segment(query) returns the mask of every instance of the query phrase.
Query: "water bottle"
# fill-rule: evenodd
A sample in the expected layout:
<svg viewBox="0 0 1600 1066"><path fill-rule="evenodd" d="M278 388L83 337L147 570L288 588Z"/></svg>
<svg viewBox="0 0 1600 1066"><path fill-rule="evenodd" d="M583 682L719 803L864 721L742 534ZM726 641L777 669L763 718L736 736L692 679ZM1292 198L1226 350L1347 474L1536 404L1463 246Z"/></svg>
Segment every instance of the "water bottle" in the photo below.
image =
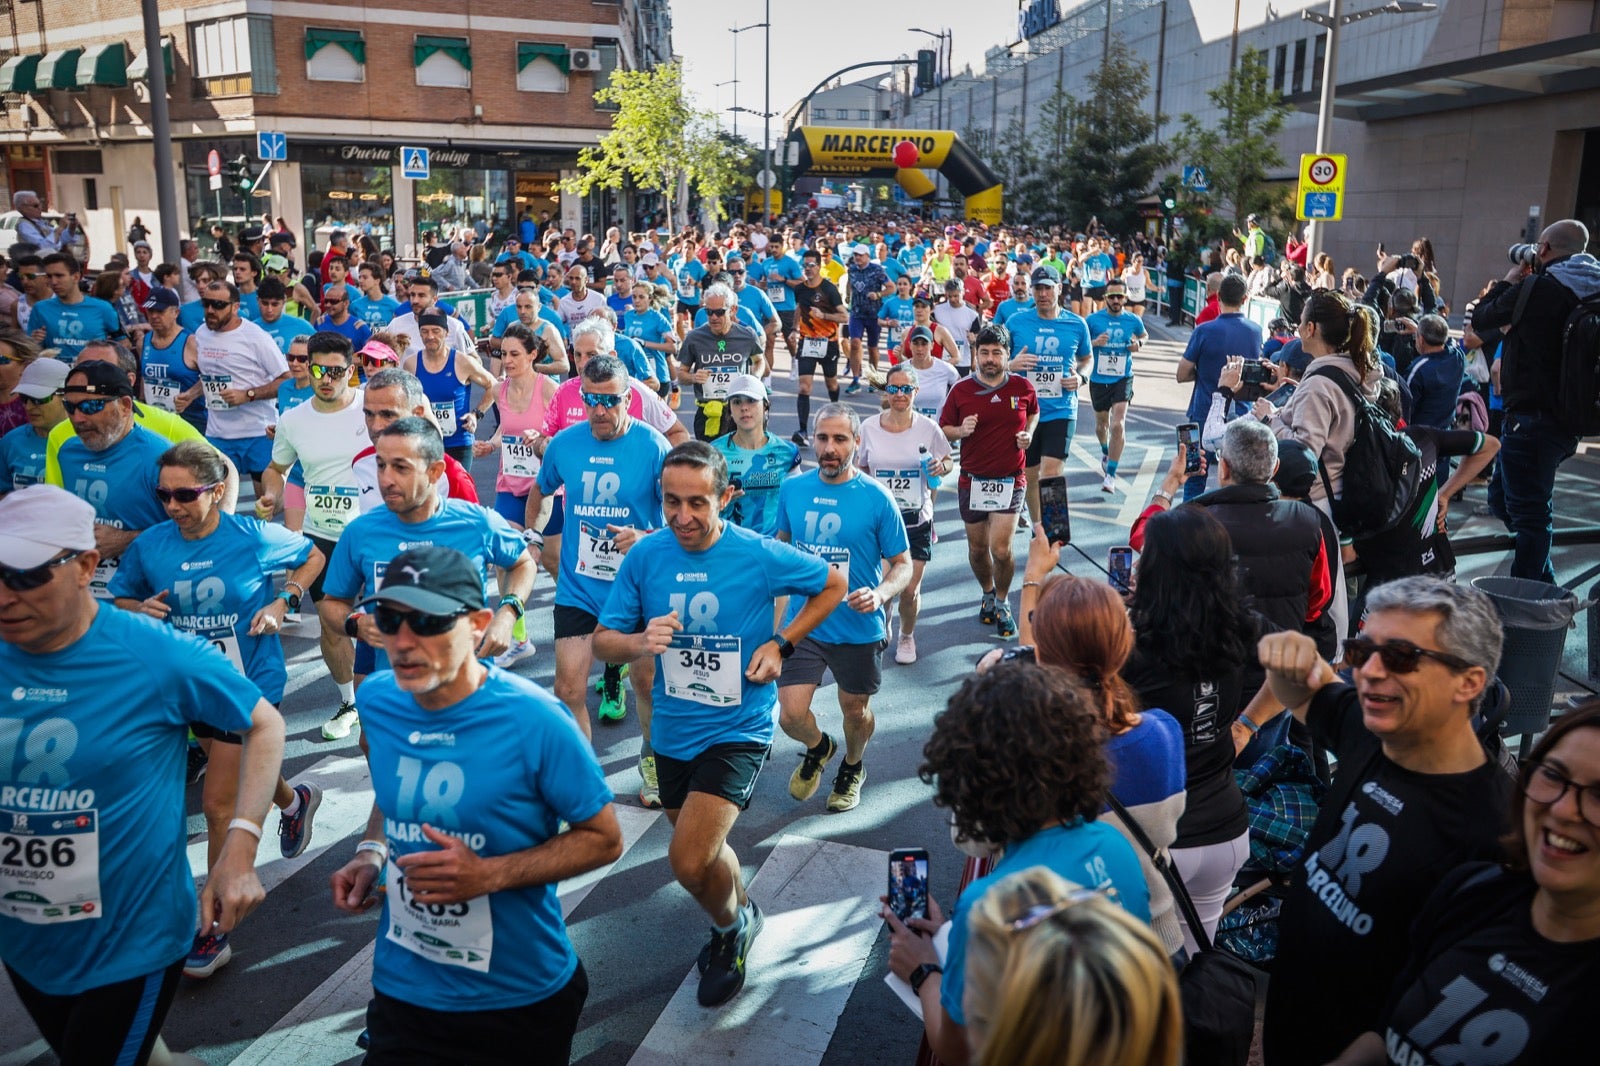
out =
<svg viewBox="0 0 1600 1066"><path fill-rule="evenodd" d="M942 478L932 474L931 470L932 458L926 446L922 444L919 449L922 471L931 490L937 490L942 482Z"/></svg>

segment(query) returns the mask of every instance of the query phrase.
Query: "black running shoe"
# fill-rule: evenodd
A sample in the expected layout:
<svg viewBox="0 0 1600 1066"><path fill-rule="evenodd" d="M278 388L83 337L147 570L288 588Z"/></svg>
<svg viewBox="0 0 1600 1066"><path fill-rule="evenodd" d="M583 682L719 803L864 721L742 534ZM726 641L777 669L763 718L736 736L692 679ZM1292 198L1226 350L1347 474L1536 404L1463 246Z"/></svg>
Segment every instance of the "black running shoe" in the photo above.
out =
<svg viewBox="0 0 1600 1066"><path fill-rule="evenodd" d="M751 945L764 925L762 913L752 900L742 910L743 922L739 930L726 933L713 931L709 948L708 961L698 988L697 998L700 1006L713 1007L725 1003L741 990L745 981L747 956Z"/></svg>

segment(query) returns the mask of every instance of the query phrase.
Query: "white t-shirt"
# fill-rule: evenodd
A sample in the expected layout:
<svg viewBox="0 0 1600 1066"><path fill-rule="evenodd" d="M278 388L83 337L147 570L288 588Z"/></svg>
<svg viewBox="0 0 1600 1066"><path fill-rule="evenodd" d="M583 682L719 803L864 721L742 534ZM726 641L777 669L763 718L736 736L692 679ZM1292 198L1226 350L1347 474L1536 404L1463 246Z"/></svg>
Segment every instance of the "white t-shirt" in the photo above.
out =
<svg viewBox="0 0 1600 1066"><path fill-rule="evenodd" d="M247 439L265 436L267 427L276 423L278 415L276 390L266 391L263 386L289 373L286 359L271 336L255 323L238 318L234 327L220 333L203 324L196 332L197 361L205 391L208 415L206 436L224 439ZM257 400L226 408L214 395L224 388L257 390Z"/></svg>
<svg viewBox="0 0 1600 1066"><path fill-rule="evenodd" d="M303 467L307 501L306 530L328 540L337 540L345 525L359 514L359 484L352 468L352 459L369 445L363 409L363 389L351 390L351 402L337 412L317 411L313 400L298 405L281 415L273 442L273 463L286 466L298 461Z"/></svg>
<svg viewBox="0 0 1600 1066"><path fill-rule="evenodd" d="M918 516L913 525L920 526L932 518L933 504L922 462L924 449L930 462L935 463L951 453L951 448L942 430L934 420L912 411L912 425L904 431L895 432L882 427L882 413L862 422L859 447L855 459L856 466L885 484L905 514L915 509ZM906 508L906 502L916 503L915 508Z"/></svg>
<svg viewBox="0 0 1600 1066"><path fill-rule="evenodd" d="M582 300L575 299L570 293L557 301L556 311L569 328L584 320L595 311L608 305L605 296L592 288L587 288Z"/></svg>
<svg viewBox="0 0 1600 1066"><path fill-rule="evenodd" d="M926 369L912 365L918 375L918 390L913 399L913 410L937 421L950 390L960 379L960 375L948 362L936 358Z"/></svg>
<svg viewBox="0 0 1600 1066"><path fill-rule="evenodd" d="M945 327L951 334L957 345L957 367L969 367L972 363L972 353L968 335L979 317L977 312L965 303L961 307L957 308L948 303L940 303L934 307L932 313L934 320Z"/></svg>

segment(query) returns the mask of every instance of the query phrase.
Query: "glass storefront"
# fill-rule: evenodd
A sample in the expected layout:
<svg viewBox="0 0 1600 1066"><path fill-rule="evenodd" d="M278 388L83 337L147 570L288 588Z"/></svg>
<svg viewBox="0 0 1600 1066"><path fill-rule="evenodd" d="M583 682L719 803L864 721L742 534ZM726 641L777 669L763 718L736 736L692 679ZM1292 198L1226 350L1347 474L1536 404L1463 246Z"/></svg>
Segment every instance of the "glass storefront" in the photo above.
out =
<svg viewBox="0 0 1600 1066"><path fill-rule="evenodd" d="M480 239L506 234L512 194L512 175L508 171L466 167L446 169L433 168L429 178L416 183L416 217L419 234L437 231L447 234L455 234L466 228L474 229Z"/></svg>
<svg viewBox="0 0 1600 1066"><path fill-rule="evenodd" d="M255 158L255 139L226 138L217 140L186 140L181 143L188 212L188 231L199 243L203 259L213 257L215 247L211 234L211 226L220 221L231 239L248 222L259 222L261 213L272 210L272 201L267 196L253 197L246 189L241 189L227 173L228 166L244 155L251 180L258 173L261 165ZM212 189L208 166L208 154L216 150L225 170L221 189Z"/></svg>
<svg viewBox="0 0 1600 1066"><path fill-rule="evenodd" d="M329 235L335 230L343 230L352 235L367 234L376 239L380 247L392 247L394 230L392 172L388 166L373 166L354 160L330 164L304 163L300 166L302 203L304 212L302 239L307 248L327 248Z"/></svg>

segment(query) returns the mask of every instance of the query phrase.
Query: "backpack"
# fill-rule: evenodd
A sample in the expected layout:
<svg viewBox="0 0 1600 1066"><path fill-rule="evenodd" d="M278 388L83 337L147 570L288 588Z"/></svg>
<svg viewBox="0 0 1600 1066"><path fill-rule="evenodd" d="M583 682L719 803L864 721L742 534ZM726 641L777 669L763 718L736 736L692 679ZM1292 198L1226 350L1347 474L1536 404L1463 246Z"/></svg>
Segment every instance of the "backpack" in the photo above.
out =
<svg viewBox="0 0 1600 1066"><path fill-rule="evenodd" d="M1553 412L1555 424L1570 434L1582 437L1600 434L1600 293L1581 300L1568 316L1562 331L1562 342ZM1511 326L1519 322L1538 275L1534 273L1524 280L1513 311Z"/></svg>
<svg viewBox="0 0 1600 1066"><path fill-rule="evenodd" d="M1482 433L1488 431L1489 423L1487 407L1482 397L1476 390L1469 390L1460 394L1455 408L1454 427L1458 430L1468 430Z"/></svg>
<svg viewBox="0 0 1600 1066"><path fill-rule="evenodd" d="M1324 366L1307 377L1325 377L1334 381L1352 404L1354 413L1354 435L1344 454L1343 494L1335 498L1325 466L1319 463L1319 471L1339 533L1357 539L1374 536L1396 527L1410 515L1417 500L1421 467L1421 454L1415 443L1355 386L1343 370Z"/></svg>
<svg viewBox="0 0 1600 1066"><path fill-rule="evenodd" d="M1269 265L1276 265L1278 258L1278 253L1274 238L1269 234L1264 234L1264 241L1262 254L1265 262Z"/></svg>

